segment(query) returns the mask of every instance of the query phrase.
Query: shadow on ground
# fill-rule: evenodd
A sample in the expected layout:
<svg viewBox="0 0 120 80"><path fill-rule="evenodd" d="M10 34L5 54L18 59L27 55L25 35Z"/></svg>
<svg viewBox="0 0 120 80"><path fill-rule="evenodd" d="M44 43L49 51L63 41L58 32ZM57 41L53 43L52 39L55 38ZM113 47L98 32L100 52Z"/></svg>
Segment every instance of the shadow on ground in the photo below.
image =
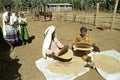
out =
<svg viewBox="0 0 120 80"><path fill-rule="evenodd" d="M0 28L0 80L21 80L21 76L18 71L22 64L18 63L19 59L15 58L17 59L12 59L10 56L10 47L3 38L1 26Z"/></svg>
<svg viewBox="0 0 120 80"><path fill-rule="evenodd" d="M34 38L35 40L35 36L30 36L28 42L29 43L31 43Z"/></svg>

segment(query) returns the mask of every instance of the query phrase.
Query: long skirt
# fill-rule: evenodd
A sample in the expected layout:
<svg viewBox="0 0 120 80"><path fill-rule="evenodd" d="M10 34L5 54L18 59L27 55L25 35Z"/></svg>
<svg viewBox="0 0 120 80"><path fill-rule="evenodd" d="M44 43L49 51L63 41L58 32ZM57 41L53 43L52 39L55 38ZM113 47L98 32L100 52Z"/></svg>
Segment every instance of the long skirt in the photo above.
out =
<svg viewBox="0 0 120 80"><path fill-rule="evenodd" d="M29 38L28 32L26 26L20 26L20 40L25 41L23 40L28 40Z"/></svg>
<svg viewBox="0 0 120 80"><path fill-rule="evenodd" d="M6 38L5 39L8 43L12 44L16 44L14 43L18 42L18 38L16 29L12 26L8 25L6 25L5 28L6 34Z"/></svg>

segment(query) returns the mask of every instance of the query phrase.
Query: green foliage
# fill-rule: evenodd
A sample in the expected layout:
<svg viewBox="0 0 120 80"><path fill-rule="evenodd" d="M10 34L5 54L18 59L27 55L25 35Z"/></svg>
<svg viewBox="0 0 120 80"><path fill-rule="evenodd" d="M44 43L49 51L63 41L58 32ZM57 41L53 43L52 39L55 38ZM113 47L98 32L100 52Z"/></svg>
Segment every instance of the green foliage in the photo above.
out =
<svg viewBox="0 0 120 80"><path fill-rule="evenodd" d="M100 9L103 10L113 10L114 8L115 0L0 0L0 6L5 6L3 5L11 4L13 8L18 10L22 10L27 7L33 7L31 8L46 6L47 3L69 3L73 4L74 8L77 9L90 10L95 9L97 3L101 4L100 5ZM120 6L120 1L119 4Z"/></svg>

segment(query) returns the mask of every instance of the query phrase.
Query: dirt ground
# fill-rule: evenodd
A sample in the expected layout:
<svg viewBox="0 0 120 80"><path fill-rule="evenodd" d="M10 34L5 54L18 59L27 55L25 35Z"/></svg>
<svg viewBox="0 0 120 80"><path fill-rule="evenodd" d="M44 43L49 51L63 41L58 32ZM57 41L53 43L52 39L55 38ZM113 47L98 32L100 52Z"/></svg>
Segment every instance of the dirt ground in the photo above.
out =
<svg viewBox="0 0 120 80"><path fill-rule="evenodd" d="M34 21L31 17L27 17L28 23L27 27L28 29L29 35L32 41L32 42L24 46L16 46L13 51L14 52L10 52L10 56L12 59L16 59L17 58L20 65L18 69L17 69L17 78L18 77L22 80L46 80L44 76L37 68L34 62L42 57L42 53L41 53L43 41L44 37L43 34L45 30L48 26L53 25L56 27L56 32L58 39L64 44L68 44L70 48L72 44L72 43L75 39L76 35L80 33L79 32L80 27L85 26L89 29L92 29L92 31L88 31L88 35L89 33L93 40L93 42L95 42L97 46L99 46L101 51L114 49L120 52L120 43L119 45L120 39L120 31L114 30L110 30L102 31L98 29L97 29L92 25L83 24L76 22L63 21L57 20L53 18L53 19L54 20L45 22L43 21ZM89 72L81 76L76 78L75 80L105 80L93 69L92 68ZM8 79L3 78L3 80L11 80L11 79L10 78ZM13 66L12 69L15 69L16 66ZM13 80L20 80L15 78L14 78ZM4 77L6 76L1 76Z"/></svg>

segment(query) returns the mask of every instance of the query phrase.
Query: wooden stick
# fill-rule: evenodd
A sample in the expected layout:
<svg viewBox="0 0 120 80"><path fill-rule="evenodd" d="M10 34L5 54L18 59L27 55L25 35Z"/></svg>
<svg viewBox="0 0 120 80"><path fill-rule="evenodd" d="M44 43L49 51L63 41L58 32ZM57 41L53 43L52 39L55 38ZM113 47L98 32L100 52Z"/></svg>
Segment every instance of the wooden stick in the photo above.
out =
<svg viewBox="0 0 120 80"><path fill-rule="evenodd" d="M114 24L114 22L116 14L118 4L119 0L116 0L114 9L112 21L111 26L111 30L113 28Z"/></svg>
<svg viewBox="0 0 120 80"><path fill-rule="evenodd" d="M99 3L97 3L96 11L94 15L94 26L98 25L97 24L97 18L99 11Z"/></svg>

